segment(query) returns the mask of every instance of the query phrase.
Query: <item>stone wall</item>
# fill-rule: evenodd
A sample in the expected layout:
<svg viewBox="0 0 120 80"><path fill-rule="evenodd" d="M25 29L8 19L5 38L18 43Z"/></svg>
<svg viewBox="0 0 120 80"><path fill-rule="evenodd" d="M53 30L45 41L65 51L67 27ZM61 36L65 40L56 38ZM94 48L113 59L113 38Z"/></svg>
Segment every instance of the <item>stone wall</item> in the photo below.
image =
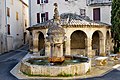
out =
<svg viewBox="0 0 120 80"><path fill-rule="evenodd" d="M31 75L42 75L46 76L44 75L48 76L46 75L53 76L57 76L61 74L63 74L64 76L64 74L79 75L85 74L87 72L91 69L91 60L89 60L89 62L79 63L63 66L46 66L36 65L32 65L26 62L26 60L22 62L21 65L20 70L25 73Z"/></svg>
<svg viewBox="0 0 120 80"><path fill-rule="evenodd" d="M71 55L81 55L85 56L86 54L85 49L71 49Z"/></svg>

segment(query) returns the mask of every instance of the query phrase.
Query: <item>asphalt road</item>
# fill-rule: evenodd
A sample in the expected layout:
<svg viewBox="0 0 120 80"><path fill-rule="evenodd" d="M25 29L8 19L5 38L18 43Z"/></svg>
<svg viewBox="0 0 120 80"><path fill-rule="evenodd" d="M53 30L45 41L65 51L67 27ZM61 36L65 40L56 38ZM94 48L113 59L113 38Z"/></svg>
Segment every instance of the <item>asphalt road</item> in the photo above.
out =
<svg viewBox="0 0 120 80"><path fill-rule="evenodd" d="M28 46L25 46L20 49L13 51L0 55L0 80L19 80L11 74L10 71L20 60L24 57L27 53Z"/></svg>
<svg viewBox="0 0 120 80"><path fill-rule="evenodd" d="M0 80L19 80L11 74L10 71L24 56L28 53L27 48L28 50L28 46L25 46L20 49L6 53L2 55L0 55ZM120 80L120 67L117 69L115 69L111 71L105 75L104 75L100 77L96 77L83 79L70 79L73 80ZM36 80L36 79L29 79L32 80ZM40 80L38 78L37 80ZM51 80L49 79L48 79L46 80ZM42 78L41 80L43 80ZM56 80L55 78L54 80Z"/></svg>

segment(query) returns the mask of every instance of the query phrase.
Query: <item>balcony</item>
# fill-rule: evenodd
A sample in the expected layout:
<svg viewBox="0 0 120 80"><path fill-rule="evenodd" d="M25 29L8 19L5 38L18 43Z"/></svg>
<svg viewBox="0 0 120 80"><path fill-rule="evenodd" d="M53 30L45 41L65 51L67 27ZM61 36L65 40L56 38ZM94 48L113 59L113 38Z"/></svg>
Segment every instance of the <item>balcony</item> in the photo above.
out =
<svg viewBox="0 0 120 80"><path fill-rule="evenodd" d="M87 0L87 6L111 6L112 2L112 0Z"/></svg>

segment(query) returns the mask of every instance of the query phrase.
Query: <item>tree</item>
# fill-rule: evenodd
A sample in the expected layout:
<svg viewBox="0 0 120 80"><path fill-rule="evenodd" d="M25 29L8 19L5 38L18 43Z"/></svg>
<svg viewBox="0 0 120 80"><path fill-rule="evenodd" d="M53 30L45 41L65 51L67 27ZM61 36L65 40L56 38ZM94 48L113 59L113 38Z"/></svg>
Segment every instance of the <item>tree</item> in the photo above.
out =
<svg viewBox="0 0 120 80"><path fill-rule="evenodd" d="M111 17L111 21L112 27L111 28L112 36L114 40L114 53L115 53L119 52L120 44L120 0L112 0L112 6Z"/></svg>

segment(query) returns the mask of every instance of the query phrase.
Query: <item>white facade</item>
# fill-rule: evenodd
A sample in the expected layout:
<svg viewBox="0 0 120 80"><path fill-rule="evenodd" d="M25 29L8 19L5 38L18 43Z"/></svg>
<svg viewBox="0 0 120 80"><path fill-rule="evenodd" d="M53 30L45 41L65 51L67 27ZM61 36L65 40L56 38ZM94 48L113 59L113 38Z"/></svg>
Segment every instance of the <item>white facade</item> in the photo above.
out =
<svg viewBox="0 0 120 80"><path fill-rule="evenodd" d="M93 9L98 8L100 8L100 22L103 22L111 25L111 8L112 0L86 0L87 2L86 1L87 5L87 9L86 12L87 16L89 16L91 20L95 20L93 18Z"/></svg>
<svg viewBox="0 0 120 80"><path fill-rule="evenodd" d="M28 17L29 19L28 9L28 5L26 4L21 0L0 0L0 33L2 36L0 39L1 39L0 42L1 40L0 49L1 47L0 52L1 53L8 51L13 50L20 47L20 46L24 44L24 38L28 38L23 36L25 35L26 37L26 28L27 28L29 24L28 24L29 22ZM26 39L25 41L27 41Z"/></svg>
<svg viewBox="0 0 120 80"><path fill-rule="evenodd" d="M5 39L4 35L5 37L5 30L6 32L5 26L6 22L4 21L6 20L5 17L5 9L4 0L0 0L0 53L4 52L5 51L6 51L5 41L4 43Z"/></svg>
<svg viewBox="0 0 120 80"><path fill-rule="evenodd" d="M53 4L55 3L58 3L59 9L59 14L66 13L75 13L79 15L81 14L81 11L83 11L83 14L87 16L92 20L93 20L93 9L96 8L100 8L100 21L106 23L110 24L111 10L111 5L96 5L94 6L88 5L88 1L90 0L67 0L69 1L61 0L47 0L48 2L49 3L45 3L46 0L40 0L40 4L37 4L37 1L39 0L29 0L30 12L30 26L32 26L36 24L37 24L37 13L40 13L40 22L42 22L41 19L41 14L44 13L48 12L48 19L52 19L53 17L53 11L54 13L53 8L54 8ZM44 1L42 4L41 1Z"/></svg>

